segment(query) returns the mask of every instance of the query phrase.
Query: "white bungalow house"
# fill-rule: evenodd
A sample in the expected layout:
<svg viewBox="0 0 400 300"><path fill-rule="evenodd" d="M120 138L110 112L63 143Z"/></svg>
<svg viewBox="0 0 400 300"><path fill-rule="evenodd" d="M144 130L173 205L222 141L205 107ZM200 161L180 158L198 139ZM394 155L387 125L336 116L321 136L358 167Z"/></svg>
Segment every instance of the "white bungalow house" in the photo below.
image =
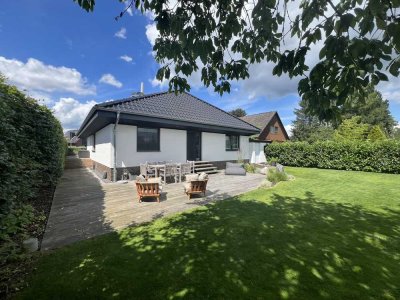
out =
<svg viewBox="0 0 400 300"><path fill-rule="evenodd" d="M163 161L186 162L187 160L204 161L210 162L219 168L224 168L226 161L235 161L239 159L249 160L252 156L249 136L260 133L260 129L210 104L187 93L177 94L164 92L146 95L140 94L125 99L98 104L93 107L82 124L77 134L81 138L86 138L90 157L93 163L93 168L100 172L105 172L108 178L112 180L114 173L118 180L125 169L134 174L138 174L140 163L155 161Z"/></svg>

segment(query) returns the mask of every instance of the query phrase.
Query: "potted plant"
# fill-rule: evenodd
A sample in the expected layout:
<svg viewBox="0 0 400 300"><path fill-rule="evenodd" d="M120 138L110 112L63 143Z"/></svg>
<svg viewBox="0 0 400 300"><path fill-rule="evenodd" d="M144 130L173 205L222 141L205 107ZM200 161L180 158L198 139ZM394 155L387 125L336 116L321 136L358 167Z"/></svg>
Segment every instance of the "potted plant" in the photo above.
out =
<svg viewBox="0 0 400 300"><path fill-rule="evenodd" d="M275 157L273 157L269 159L269 164L272 166L276 166L277 162L278 164L278 159Z"/></svg>

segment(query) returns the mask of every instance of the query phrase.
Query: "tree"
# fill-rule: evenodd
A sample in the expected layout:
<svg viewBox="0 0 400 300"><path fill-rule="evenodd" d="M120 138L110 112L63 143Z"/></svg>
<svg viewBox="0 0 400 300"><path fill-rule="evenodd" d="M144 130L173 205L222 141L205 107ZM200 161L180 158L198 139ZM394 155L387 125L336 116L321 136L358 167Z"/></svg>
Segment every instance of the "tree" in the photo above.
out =
<svg viewBox="0 0 400 300"><path fill-rule="evenodd" d="M333 127L328 123L320 121L317 117L310 115L306 109L304 101L300 101L300 108L295 110L296 119L293 122L292 136L291 139L293 141L305 141L312 142L324 140L329 140L332 138L334 131Z"/></svg>
<svg viewBox="0 0 400 300"><path fill-rule="evenodd" d="M355 116L350 119L344 120L340 125L337 130L335 130L334 136L334 140L339 141L359 141L366 140L368 136L369 129L369 125L361 122L361 117L357 116Z"/></svg>
<svg viewBox="0 0 400 300"><path fill-rule="evenodd" d="M237 109L232 110L229 112L230 114L235 116L238 117L243 117L247 115L246 111L245 110L241 108L237 108Z"/></svg>
<svg viewBox="0 0 400 300"><path fill-rule="evenodd" d="M397 140L400 140L400 127L395 127L393 131L393 138Z"/></svg>
<svg viewBox="0 0 400 300"><path fill-rule="evenodd" d="M221 94L230 91L231 81L249 77L249 65L263 61L275 63L273 74L279 76L285 72L292 78L298 76L302 78L299 82L298 91L308 109L322 120L332 120L339 114L338 107L342 106L349 95L357 91L361 93L369 83L375 85L382 81L388 80L385 70L398 77L400 71L400 0L341 0L334 3L330 0L290 1L292 0L260 0L256 1L244 0L201 0L172 1L160 0L128 0L127 7L116 19L121 18L129 8L135 7L143 12L151 11L159 33L153 48L156 60L162 65L157 74L158 80L169 79L169 87L177 92L191 89L186 78L195 71L201 70L201 79L205 86L213 86L215 91ZM93 11L96 0L73 0L87 11ZM319 51L319 62L314 65L305 62L314 49L319 49L321 42L323 46Z"/></svg>
<svg viewBox="0 0 400 300"><path fill-rule="evenodd" d="M367 137L369 141L376 142L374 141L379 141L387 139L386 135L385 134L379 125L373 125L369 131L368 136L369 137Z"/></svg>
<svg viewBox="0 0 400 300"><path fill-rule="evenodd" d="M357 93L354 95L349 96L349 98L343 106L340 112L342 119L346 119L350 118L354 116L361 116L361 122L372 125L378 125L382 129L384 129L385 134L389 136L392 134L394 126L397 124L390 112L389 107L389 102L383 99L381 94L375 90L373 86L369 85L365 90L364 96Z"/></svg>

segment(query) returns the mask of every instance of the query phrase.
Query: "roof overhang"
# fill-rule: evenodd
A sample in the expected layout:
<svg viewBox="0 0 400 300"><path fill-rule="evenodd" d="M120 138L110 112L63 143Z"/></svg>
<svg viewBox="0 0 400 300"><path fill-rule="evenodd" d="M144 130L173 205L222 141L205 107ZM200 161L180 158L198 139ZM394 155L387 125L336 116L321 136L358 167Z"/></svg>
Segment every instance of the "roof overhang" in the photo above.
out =
<svg viewBox="0 0 400 300"><path fill-rule="evenodd" d="M249 136L260 132L257 129L251 130L229 127L224 127L210 124L206 124L156 117L135 114L123 112L120 112L119 124L140 126L147 127L167 128L185 130L195 130L228 134L237 134ZM83 123L77 134L81 138L85 138L93 134L107 125L115 123L117 112L114 110L103 109L95 106L89 114Z"/></svg>

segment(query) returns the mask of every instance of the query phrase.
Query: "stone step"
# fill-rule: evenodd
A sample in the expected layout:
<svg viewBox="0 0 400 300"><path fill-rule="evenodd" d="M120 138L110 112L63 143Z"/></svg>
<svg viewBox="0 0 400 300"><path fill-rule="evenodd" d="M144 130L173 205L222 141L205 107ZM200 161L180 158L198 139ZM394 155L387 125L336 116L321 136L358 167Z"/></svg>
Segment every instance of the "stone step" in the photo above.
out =
<svg viewBox="0 0 400 300"><path fill-rule="evenodd" d="M214 174L219 172L220 171L216 169L214 170L210 170L206 171L196 172L197 173L203 173L210 174Z"/></svg>
<svg viewBox="0 0 400 300"><path fill-rule="evenodd" d="M201 167L199 168L195 167L195 171L197 172L200 171L215 170L218 168L216 167L213 166L209 167Z"/></svg>
<svg viewBox="0 0 400 300"><path fill-rule="evenodd" d="M201 164L208 164L211 162L209 161L196 161L194 162L195 166Z"/></svg>
<svg viewBox="0 0 400 300"><path fill-rule="evenodd" d="M199 164L195 165L195 168L211 167L213 167L213 164L209 163L204 163L206 164Z"/></svg>

